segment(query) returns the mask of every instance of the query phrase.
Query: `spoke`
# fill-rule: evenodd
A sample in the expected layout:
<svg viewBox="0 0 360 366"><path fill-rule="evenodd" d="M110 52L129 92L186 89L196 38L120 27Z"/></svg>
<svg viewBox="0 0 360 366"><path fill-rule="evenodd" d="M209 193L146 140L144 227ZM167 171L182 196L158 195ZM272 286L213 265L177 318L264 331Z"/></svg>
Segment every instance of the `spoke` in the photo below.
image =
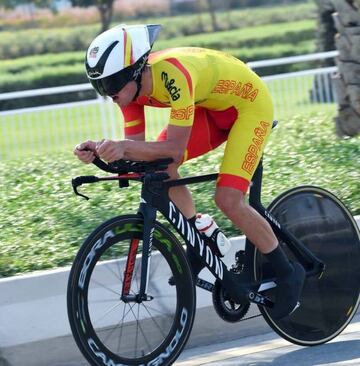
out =
<svg viewBox="0 0 360 366"><path fill-rule="evenodd" d="M115 327L117 327L117 326L120 322L124 321L125 317L128 315L131 310L132 307L131 306L128 312L127 310L127 312ZM93 326L97 322L106 316L108 314L104 314L102 317L102 318L100 318L94 322L92 322ZM115 307L120 305L121 304L123 303L121 302L118 303L120 304L116 304L118 305L112 307L113 309L108 309L110 310L106 313L108 313L115 308ZM126 304L125 303L124 309L126 308ZM111 329L110 327L109 329Z"/></svg>
<svg viewBox="0 0 360 366"><path fill-rule="evenodd" d="M151 346L143 330L142 329L142 328L139 322L138 321L137 319L137 328L139 328L141 333L142 333L144 339L147 344L148 347L151 352ZM131 310L134 316L135 318L135 315L133 311L134 310Z"/></svg>
<svg viewBox="0 0 360 366"><path fill-rule="evenodd" d="M157 322L150 312L146 306L142 303L141 306L142 304L144 308L149 315L151 319L155 324L157 328L158 328L160 332L163 336L165 339L166 335L162 330L161 327Z"/></svg>
<svg viewBox="0 0 360 366"><path fill-rule="evenodd" d="M169 312L171 311L165 312L164 312L160 310L157 308L151 307L153 306L146 305L147 308L155 312L157 312L157 313L166 317L171 317L173 313ZM169 308L168 308L169 310L171 309Z"/></svg>
<svg viewBox="0 0 360 366"><path fill-rule="evenodd" d="M121 271L120 261L118 258L117 266L119 274L119 278L122 283L123 283L124 279L124 272ZM129 248L131 244L131 240L129 246Z"/></svg>
<svg viewBox="0 0 360 366"><path fill-rule="evenodd" d="M155 268L152 264L151 271L150 275L153 276L156 272L159 267L160 267L159 265L161 262L161 260L159 260L157 265ZM159 254L161 255L160 251ZM154 262L153 260L152 262Z"/></svg>
<svg viewBox="0 0 360 366"><path fill-rule="evenodd" d="M116 308L120 306L123 303L119 301L120 302L114 305L105 312L105 314L103 314L100 318L96 319L97 320L93 322L94 327L96 324L97 323L104 318L111 312Z"/></svg>
<svg viewBox="0 0 360 366"><path fill-rule="evenodd" d="M102 283L99 282L93 279L92 278L92 283L93 281L96 285L101 286L111 292L117 295L117 297L118 295L120 299L121 295L120 293L119 293L107 286Z"/></svg>
<svg viewBox="0 0 360 366"><path fill-rule="evenodd" d="M115 326L111 328L107 328L107 330L111 330L110 334L108 334L104 340L104 343L108 342L107 341L114 332L118 327L120 324L120 323L124 321L124 319L129 312L133 310L131 309L135 306L135 302L132 306L130 304L129 307L130 308L129 310L123 317ZM124 309L126 307L125 305Z"/></svg>
<svg viewBox="0 0 360 366"><path fill-rule="evenodd" d="M121 337L122 339L123 326L121 326L120 329L120 335L119 339L117 352L119 353L120 351ZM122 321L122 323L124 322L125 314L125 309L126 307L124 306ZM122 320L120 320L119 325L121 321Z"/></svg>
<svg viewBox="0 0 360 366"><path fill-rule="evenodd" d="M139 317L139 309L140 307L138 303L137 319L136 322L137 325L136 326L137 329L135 339L135 350L134 357L136 358L137 353L138 341L138 335L139 319L138 321Z"/></svg>
<svg viewBox="0 0 360 366"><path fill-rule="evenodd" d="M115 302L120 301L119 298L114 298L112 299L108 299L94 300L87 302L90 304L100 303Z"/></svg>
<svg viewBox="0 0 360 366"><path fill-rule="evenodd" d="M105 267L106 268L108 268L106 269L116 277L114 278L121 280L121 275L119 275L111 268L110 264L106 264Z"/></svg>

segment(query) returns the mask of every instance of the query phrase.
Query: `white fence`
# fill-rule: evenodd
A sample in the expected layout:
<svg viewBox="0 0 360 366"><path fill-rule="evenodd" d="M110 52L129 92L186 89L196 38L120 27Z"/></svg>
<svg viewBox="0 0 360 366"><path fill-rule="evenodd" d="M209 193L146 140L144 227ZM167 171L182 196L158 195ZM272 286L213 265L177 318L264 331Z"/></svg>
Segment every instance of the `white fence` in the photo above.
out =
<svg viewBox="0 0 360 366"><path fill-rule="evenodd" d="M82 102L70 103L0 112L0 158L33 153L69 149L77 143L87 139L113 138L122 136L123 117L118 108L107 98L98 97L92 100ZM335 111L336 96L330 77L337 71L336 67L314 69L262 77L267 83L274 100L276 119L283 119L295 114L310 113L316 109ZM57 95L64 93L91 90L90 84L82 84L60 87L40 89L0 94L0 101L46 95ZM337 56L337 51L269 60L250 62L249 66L256 70L271 66L289 64L333 58ZM147 131L148 138L154 138L168 121L169 109L152 108L146 109ZM314 94L314 82L320 86Z"/></svg>

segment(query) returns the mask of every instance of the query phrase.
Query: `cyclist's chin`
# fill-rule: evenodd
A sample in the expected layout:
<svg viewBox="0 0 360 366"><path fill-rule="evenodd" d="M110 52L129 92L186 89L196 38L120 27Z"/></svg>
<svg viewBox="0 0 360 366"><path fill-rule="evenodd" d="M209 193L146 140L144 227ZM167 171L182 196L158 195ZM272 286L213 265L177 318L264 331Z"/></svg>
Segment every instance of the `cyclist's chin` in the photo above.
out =
<svg viewBox="0 0 360 366"><path fill-rule="evenodd" d="M122 101L117 100L113 102L116 104L120 107L125 107L129 105L131 101L130 99L130 101L126 100L127 101L122 100Z"/></svg>
<svg viewBox="0 0 360 366"><path fill-rule="evenodd" d="M115 103L120 107L126 107L133 101L135 94L133 95L126 95L126 97L121 99L114 100L114 104Z"/></svg>

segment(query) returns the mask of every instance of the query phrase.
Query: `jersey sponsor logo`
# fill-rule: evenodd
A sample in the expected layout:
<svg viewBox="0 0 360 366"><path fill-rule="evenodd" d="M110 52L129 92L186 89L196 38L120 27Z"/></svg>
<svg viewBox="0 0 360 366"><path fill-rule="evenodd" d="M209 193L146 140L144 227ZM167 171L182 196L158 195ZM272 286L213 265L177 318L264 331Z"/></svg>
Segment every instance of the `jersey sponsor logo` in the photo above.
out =
<svg viewBox="0 0 360 366"><path fill-rule="evenodd" d="M252 143L249 147L242 165L242 169L251 175L252 175L256 167L258 160L258 156L264 142L264 139L267 134L268 128L271 125L267 122L261 120L260 126L255 128L254 131L255 136L257 136L252 139Z"/></svg>
<svg viewBox="0 0 360 366"><path fill-rule="evenodd" d="M188 120L193 116L194 112L194 107L193 105L187 106L189 107L178 109L172 109L170 117L171 119L182 120Z"/></svg>
<svg viewBox="0 0 360 366"><path fill-rule="evenodd" d="M167 73L166 72L162 72L161 77L162 81L164 81L165 88L168 90L173 101L175 101L179 99L180 97L180 91L181 89L176 87L174 84L175 84L175 80L173 79L169 79L169 77Z"/></svg>
<svg viewBox="0 0 360 366"><path fill-rule="evenodd" d="M252 83L248 82L244 84L240 82L233 80L219 80L218 82L211 92L211 93L224 94L228 94L232 95L233 94L247 100L254 102L260 90L254 88Z"/></svg>

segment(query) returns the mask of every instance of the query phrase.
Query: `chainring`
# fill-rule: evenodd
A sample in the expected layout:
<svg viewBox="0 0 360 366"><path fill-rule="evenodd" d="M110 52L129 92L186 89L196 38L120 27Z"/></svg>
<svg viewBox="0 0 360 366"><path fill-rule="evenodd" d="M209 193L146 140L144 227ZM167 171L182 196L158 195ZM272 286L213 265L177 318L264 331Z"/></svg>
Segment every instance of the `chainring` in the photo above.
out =
<svg viewBox="0 0 360 366"><path fill-rule="evenodd" d="M250 307L250 303L239 304L233 301L221 284L220 280L215 280L214 287L212 293L212 297L213 303L215 310L219 316L219 317L228 322L233 323L240 321L247 313Z"/></svg>

